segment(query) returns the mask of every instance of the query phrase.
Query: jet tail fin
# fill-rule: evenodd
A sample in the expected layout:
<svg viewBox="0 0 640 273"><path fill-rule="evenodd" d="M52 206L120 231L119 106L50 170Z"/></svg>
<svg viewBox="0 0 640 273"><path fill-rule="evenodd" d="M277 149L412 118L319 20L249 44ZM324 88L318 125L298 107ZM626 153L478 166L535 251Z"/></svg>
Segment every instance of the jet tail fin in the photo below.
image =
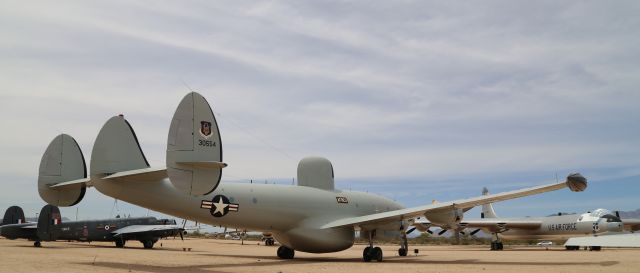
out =
<svg viewBox="0 0 640 273"><path fill-rule="evenodd" d="M24 213L21 207L17 206L10 206L6 211L3 218L1 225L16 224L26 223L25 222L25 218Z"/></svg>
<svg viewBox="0 0 640 273"><path fill-rule="evenodd" d="M222 162L222 150L221 139L217 123L210 105L203 96L195 92L191 92L184 97L177 108L172 119L169 131L166 156L167 173L174 187L183 192L192 195L205 195L215 190L220 182L222 169L228 165Z"/></svg>
<svg viewBox="0 0 640 273"><path fill-rule="evenodd" d="M498 218L498 217L495 212L491 203L489 203L482 205L481 219L482 218ZM485 187L482 192L483 195L489 195L489 192L487 188Z"/></svg>
<svg viewBox="0 0 640 273"><path fill-rule="evenodd" d="M88 180L86 180L87 174L84 157L80 148L74 138L66 134L61 134L52 140L42 157L39 168L38 185L38 190L39 194L44 201L50 204L61 206L72 206L80 202L83 198L85 194ZM60 184L64 184L64 187L54 187Z"/></svg>
<svg viewBox="0 0 640 273"><path fill-rule="evenodd" d="M60 230L57 226L61 224L61 214L59 208L55 206L51 205L45 205L41 210L38 218L37 229L37 234L38 238L42 241L54 241L58 238L60 234Z"/></svg>

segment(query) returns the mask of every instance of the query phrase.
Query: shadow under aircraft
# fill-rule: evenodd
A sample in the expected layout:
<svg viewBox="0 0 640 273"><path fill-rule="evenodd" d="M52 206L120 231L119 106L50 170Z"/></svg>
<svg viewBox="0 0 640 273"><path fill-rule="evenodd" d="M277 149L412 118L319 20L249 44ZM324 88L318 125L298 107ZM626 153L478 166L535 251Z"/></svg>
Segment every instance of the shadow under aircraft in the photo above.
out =
<svg viewBox="0 0 640 273"><path fill-rule="evenodd" d="M115 242L116 247L124 247L126 242L132 240L140 241L146 249L151 249L160 238L176 236L182 237L184 229L176 225L175 220L159 219L152 217L118 218L94 220L62 222L59 208L52 205L47 205L42 208L38 218L38 222L26 222L23 211L19 206L11 206L5 213L0 231L0 235L8 239L26 239L34 242L34 246L40 247L42 241L54 241L59 240L88 242L97 241Z"/></svg>

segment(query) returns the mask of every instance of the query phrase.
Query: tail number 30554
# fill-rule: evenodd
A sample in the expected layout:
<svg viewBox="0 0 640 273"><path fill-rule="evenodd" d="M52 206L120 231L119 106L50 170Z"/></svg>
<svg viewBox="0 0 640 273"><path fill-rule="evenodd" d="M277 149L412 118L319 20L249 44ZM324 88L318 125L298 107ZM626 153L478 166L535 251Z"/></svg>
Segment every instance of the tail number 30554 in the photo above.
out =
<svg viewBox="0 0 640 273"><path fill-rule="evenodd" d="M211 147L215 147L216 145L217 144L213 141L209 140L197 140L199 141L198 145L200 146Z"/></svg>

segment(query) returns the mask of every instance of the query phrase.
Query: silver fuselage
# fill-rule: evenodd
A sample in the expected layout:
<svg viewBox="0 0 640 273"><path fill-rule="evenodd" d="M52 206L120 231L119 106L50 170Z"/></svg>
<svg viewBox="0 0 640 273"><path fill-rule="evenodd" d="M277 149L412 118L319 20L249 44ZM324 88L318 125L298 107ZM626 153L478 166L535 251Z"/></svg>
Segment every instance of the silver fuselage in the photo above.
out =
<svg viewBox="0 0 640 273"><path fill-rule="evenodd" d="M130 180L108 181L95 178L91 182L103 194L143 207L177 217L212 225L273 233L274 237L282 244L297 250L314 253L334 252L346 249L352 246L354 241L354 227L348 227L321 229L322 225L341 218L360 216L401 209L403 206L389 199L376 195L362 192L337 190L331 191L302 186L265 184L222 183L214 192L204 196L189 196L175 189L167 179L156 181L134 181ZM221 217L213 217L213 211L202 207L203 202L210 202L216 195L224 195L233 203L238 205L237 211L230 211ZM403 223L399 223L380 228L397 232Z"/></svg>
<svg viewBox="0 0 640 273"><path fill-rule="evenodd" d="M606 218L594 217L590 217L588 213L583 214L578 214L554 216L535 218L524 218L521 220L534 221L538 220L542 223L539 228L533 229L510 229L501 233L500 237L504 239L536 239L540 240L563 239L567 239L572 237L590 235L597 235L609 232L621 232L623 227L621 222L608 222Z"/></svg>

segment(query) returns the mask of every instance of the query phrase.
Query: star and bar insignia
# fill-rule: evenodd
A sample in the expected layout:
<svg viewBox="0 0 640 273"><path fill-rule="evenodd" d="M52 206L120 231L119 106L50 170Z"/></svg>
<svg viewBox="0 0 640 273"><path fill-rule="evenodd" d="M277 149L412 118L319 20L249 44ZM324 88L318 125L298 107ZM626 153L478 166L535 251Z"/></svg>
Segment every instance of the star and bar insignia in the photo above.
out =
<svg viewBox="0 0 640 273"><path fill-rule="evenodd" d="M239 204L231 203L227 197L223 195L215 195L211 201L205 200L201 200L201 209L209 209L212 216L217 217L222 217L226 215L230 211L238 212L239 208Z"/></svg>

